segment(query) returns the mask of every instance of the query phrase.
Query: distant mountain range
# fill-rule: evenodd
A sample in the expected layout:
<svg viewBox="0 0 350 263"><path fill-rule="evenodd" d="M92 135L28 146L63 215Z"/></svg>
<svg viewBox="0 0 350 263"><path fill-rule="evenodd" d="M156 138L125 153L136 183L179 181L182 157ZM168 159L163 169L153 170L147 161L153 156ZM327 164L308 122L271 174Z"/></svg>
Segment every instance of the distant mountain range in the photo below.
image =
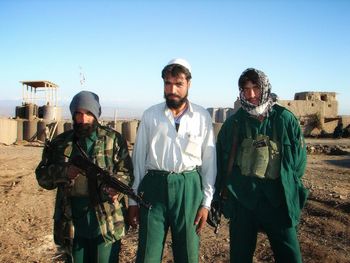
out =
<svg viewBox="0 0 350 263"><path fill-rule="evenodd" d="M145 108L135 107L120 107L116 108L112 106L106 106L102 106L102 114L101 119L114 119L116 113L118 119L140 119ZM17 100L0 100L0 117L15 117L16 113L16 106L21 106L23 101ZM60 107L62 107L62 115L64 119L70 119L71 117L69 109L69 104L64 104ZM103 102L100 104L104 105ZM38 105L41 106L43 105Z"/></svg>

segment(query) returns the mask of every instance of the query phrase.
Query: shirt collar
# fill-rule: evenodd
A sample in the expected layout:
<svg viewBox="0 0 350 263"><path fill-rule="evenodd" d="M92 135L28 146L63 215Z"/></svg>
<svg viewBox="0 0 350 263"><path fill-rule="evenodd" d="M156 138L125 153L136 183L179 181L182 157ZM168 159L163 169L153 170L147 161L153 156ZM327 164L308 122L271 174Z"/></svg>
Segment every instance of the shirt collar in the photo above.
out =
<svg viewBox="0 0 350 263"><path fill-rule="evenodd" d="M188 103L188 107L184 115L188 115L187 114L191 117L192 117L194 112L193 109L192 103L190 101L186 102ZM165 102L164 103L164 112L167 117L170 118L170 117L173 118L173 115L171 111L167 106Z"/></svg>
<svg viewBox="0 0 350 263"><path fill-rule="evenodd" d="M97 140L97 131L96 130L94 131L90 134L91 135L86 138L87 139L88 139L92 141L92 142Z"/></svg>

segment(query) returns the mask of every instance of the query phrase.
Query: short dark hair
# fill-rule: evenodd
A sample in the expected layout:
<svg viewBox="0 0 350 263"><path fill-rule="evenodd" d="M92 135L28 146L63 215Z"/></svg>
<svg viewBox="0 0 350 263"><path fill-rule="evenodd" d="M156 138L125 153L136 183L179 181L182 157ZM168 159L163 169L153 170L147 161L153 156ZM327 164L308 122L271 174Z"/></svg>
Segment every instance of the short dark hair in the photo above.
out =
<svg viewBox="0 0 350 263"><path fill-rule="evenodd" d="M247 82L250 81L254 84L258 85L259 87L260 88L261 88L260 77L258 73L255 69L247 69L240 77L238 83L239 89L243 89Z"/></svg>
<svg viewBox="0 0 350 263"><path fill-rule="evenodd" d="M185 75L187 81L189 81L192 77L190 71L185 67L181 65L177 64L172 64L165 66L163 70L161 75L163 79L164 80L169 74L174 77L175 77L182 73Z"/></svg>

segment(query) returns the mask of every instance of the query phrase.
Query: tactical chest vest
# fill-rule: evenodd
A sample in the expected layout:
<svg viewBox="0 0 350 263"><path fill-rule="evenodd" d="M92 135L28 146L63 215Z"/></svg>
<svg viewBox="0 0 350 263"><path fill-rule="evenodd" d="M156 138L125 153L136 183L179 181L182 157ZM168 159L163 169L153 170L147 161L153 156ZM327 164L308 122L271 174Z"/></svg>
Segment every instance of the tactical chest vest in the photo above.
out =
<svg viewBox="0 0 350 263"><path fill-rule="evenodd" d="M237 159L237 163L241 170L241 174L246 176L250 176L257 177L263 179L276 179L280 177L281 157L280 151L281 151L280 143L278 142L276 128L275 120L273 126L273 139L266 135L258 134L255 139L252 138L251 129L249 126L247 121L245 121L246 138L242 142L238 148Z"/></svg>

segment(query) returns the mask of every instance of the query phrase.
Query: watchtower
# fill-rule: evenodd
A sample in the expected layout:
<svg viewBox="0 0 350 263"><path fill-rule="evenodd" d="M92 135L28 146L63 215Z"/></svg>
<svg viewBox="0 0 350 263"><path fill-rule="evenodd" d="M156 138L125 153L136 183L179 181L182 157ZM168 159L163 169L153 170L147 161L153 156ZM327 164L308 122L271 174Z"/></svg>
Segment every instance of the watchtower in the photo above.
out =
<svg viewBox="0 0 350 263"><path fill-rule="evenodd" d="M31 104L36 104L40 101L44 102L43 105L57 106L57 90L59 86L53 82L42 80L38 81L21 81L19 82L23 84L22 85L23 103L26 104L33 103Z"/></svg>

